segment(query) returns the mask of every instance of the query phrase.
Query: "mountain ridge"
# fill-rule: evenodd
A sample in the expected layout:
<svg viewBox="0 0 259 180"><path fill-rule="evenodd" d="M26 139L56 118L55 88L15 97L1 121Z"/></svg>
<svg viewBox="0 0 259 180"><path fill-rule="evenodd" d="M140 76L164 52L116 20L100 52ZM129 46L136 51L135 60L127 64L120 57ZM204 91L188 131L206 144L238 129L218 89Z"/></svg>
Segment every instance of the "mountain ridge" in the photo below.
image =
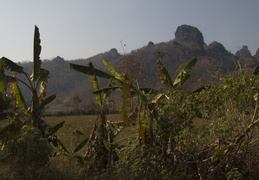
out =
<svg viewBox="0 0 259 180"><path fill-rule="evenodd" d="M188 87L189 89L199 86L198 80L202 79L206 82L215 80L219 75L229 73L235 71L238 67L238 62L243 66L253 68L259 61L259 48L253 57L245 44L241 49L234 54L226 50L224 46L220 43L215 41L206 45L202 34L198 28L188 25L181 25L176 29L175 38L168 41L155 44L151 41L144 47L131 51L130 53L120 54L117 49L113 48L106 52L100 53L86 59L66 60L59 56L51 60L42 60L42 67L50 71L47 93L48 95L57 94L57 99L51 104L47 110L52 112L63 111L68 111L77 107L72 99L77 96L81 99L80 106L80 110L89 111L96 108L96 104L92 92L93 90L90 78L80 73L73 71L69 68L69 63L84 65L88 65L88 62L92 62L96 68L107 71L101 61L104 59L111 63L117 69L121 72L125 72L135 79L140 87L163 88L160 82L157 72L156 62L158 59L158 51L165 54L162 61L173 79L180 67L195 58L199 60L192 74ZM32 66L32 62L23 62L18 65L24 66L26 72L31 72ZM104 87L108 85L107 82L100 80L100 84ZM25 87L21 87L22 91L26 92ZM25 93L25 98L28 99L29 95Z"/></svg>

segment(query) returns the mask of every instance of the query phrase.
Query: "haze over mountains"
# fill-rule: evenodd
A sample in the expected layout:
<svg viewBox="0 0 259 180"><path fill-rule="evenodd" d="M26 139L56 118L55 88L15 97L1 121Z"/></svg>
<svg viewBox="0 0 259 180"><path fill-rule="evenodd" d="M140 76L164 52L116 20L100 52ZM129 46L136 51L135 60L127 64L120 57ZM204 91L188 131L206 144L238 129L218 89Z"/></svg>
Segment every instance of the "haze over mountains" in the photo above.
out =
<svg viewBox="0 0 259 180"><path fill-rule="evenodd" d="M194 58L198 58L198 63L193 71L192 76L186 86L186 89L193 89L207 83L205 82L216 80L220 75L232 72L239 69L239 64L248 71L259 63L259 48L254 56L250 54L249 47L244 45L241 49L234 54L230 53L220 42L213 42L208 45L204 43L204 37L197 27L186 25L181 25L176 30L175 37L167 42L163 42L155 44L151 41L145 46L129 53L119 54L117 50L113 48L106 52L101 53L89 58L73 60L68 61L58 56L51 60L43 60L42 67L50 71L50 73L47 90L47 95L56 94L57 98L53 103L49 105L48 111L57 112L73 110L75 108L90 112L95 110L96 104L92 92L93 90L90 77L74 71L69 68L69 63L87 65L90 60L95 67L104 70L105 68L101 61L104 59L109 62L121 72L126 72L131 76L140 87L148 87L158 89L163 88L157 72L156 62L158 59L158 52L164 53L163 62L173 79L176 76L177 70ZM23 66L26 72L31 72L32 66L32 62L18 63ZM106 87L109 83L101 80L102 87ZM110 103L114 103L114 107L116 110L116 99ZM27 93L25 98L30 99ZM25 92L25 86L21 89Z"/></svg>

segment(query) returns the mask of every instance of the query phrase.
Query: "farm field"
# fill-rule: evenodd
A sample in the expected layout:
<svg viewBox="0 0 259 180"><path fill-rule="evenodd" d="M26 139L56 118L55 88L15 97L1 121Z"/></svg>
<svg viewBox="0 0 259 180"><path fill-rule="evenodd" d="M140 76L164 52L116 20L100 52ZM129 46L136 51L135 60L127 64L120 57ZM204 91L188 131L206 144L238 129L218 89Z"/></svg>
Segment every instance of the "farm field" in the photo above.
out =
<svg viewBox="0 0 259 180"><path fill-rule="evenodd" d="M18 176L21 179L34 179L35 177L40 178L41 176L45 179L89 179L89 177L85 177L86 175L85 171L85 167L76 160L75 156L84 156L87 147L83 147L79 152L73 153L73 151L78 144L84 139L90 135L98 115L76 115L72 116L44 116L42 119L49 125L53 126L65 120L65 122L62 128L60 128L56 134L57 136L66 147L70 153L69 155L59 155L49 159L49 162L43 167L39 166L37 169L37 165L32 164L28 164L25 162L20 162L17 158L5 160L5 152L3 151L0 152L0 170L1 168L0 175L3 179L16 179ZM125 144L128 137L132 137L132 133L134 133L136 128L134 127L125 127L116 139L120 141L121 144ZM115 122L120 120L120 114L111 114L107 116L107 120ZM9 121L5 120L0 122L0 130L9 123ZM77 131L84 133L84 135L79 135L72 132Z"/></svg>
<svg viewBox="0 0 259 180"><path fill-rule="evenodd" d="M99 115L79 115L77 116L47 116L43 117L44 121L46 121L49 125L53 126L63 121L65 121L64 125L57 133L57 135L62 142L71 153L74 149L82 140L90 135L94 125L98 116ZM130 132L131 134L134 130L134 126L130 128L124 128L122 133L119 134L117 139L125 139L127 136L131 136ZM121 121L120 119L120 115L118 114L109 114L111 115L107 115L107 120L110 121L116 122L117 121ZM72 133L76 130L77 130L85 134L86 135L80 135L74 134ZM78 153L79 155L83 155L84 151L83 147Z"/></svg>

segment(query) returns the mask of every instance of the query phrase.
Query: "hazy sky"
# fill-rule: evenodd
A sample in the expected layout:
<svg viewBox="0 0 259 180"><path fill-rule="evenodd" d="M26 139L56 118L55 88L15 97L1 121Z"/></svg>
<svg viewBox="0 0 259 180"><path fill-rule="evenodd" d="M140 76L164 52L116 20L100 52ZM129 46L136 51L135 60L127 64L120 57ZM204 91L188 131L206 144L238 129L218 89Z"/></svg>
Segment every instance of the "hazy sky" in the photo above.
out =
<svg viewBox="0 0 259 180"><path fill-rule="evenodd" d="M223 44L225 48L233 53L240 49L243 45L247 45L253 56L259 46L259 0L0 0L0 57L4 56L14 61L32 61L32 49L33 43L34 25L38 26L40 30L42 43L42 48L41 59L51 59L57 56L61 56L67 60L82 58L87 58L102 52L108 51L112 48L116 48L119 52L123 52L120 41L127 45L127 52L135 49L140 48L152 41L155 43L164 42L174 39L176 28L184 23L196 27L202 32L206 44L217 41Z"/></svg>

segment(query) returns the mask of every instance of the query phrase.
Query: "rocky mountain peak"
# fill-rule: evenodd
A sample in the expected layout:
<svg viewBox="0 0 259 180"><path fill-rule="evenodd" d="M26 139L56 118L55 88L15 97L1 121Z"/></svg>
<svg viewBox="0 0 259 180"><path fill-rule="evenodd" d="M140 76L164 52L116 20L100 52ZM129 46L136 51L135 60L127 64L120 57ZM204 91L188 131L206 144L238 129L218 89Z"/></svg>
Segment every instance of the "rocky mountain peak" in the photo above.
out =
<svg viewBox="0 0 259 180"><path fill-rule="evenodd" d="M181 44L186 45L191 45L195 47L196 45L196 48L203 49L204 41L202 33L198 30L198 28L188 25L182 25L178 27L175 33L175 40Z"/></svg>
<svg viewBox="0 0 259 180"><path fill-rule="evenodd" d="M239 58L240 59L248 58L252 57L251 52L249 51L247 46L245 46L247 45L243 46L240 50L236 52L235 56Z"/></svg>
<svg viewBox="0 0 259 180"><path fill-rule="evenodd" d="M51 60L56 63L61 63L65 62L64 58L63 58L59 56L58 56L55 58Z"/></svg>

